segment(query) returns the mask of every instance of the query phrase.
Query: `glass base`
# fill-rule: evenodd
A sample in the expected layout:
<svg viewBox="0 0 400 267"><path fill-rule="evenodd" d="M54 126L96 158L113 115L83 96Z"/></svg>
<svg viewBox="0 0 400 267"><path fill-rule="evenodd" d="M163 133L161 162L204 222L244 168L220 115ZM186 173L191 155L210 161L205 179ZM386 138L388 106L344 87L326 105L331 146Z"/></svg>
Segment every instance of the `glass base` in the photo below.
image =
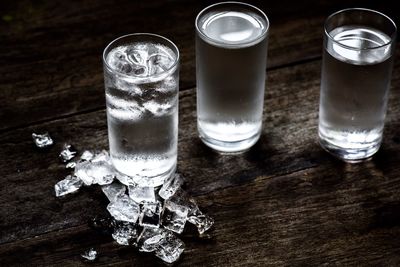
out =
<svg viewBox="0 0 400 267"><path fill-rule="evenodd" d="M176 163L171 169L163 173L156 176L151 177L145 176L135 175L137 176L131 176L124 174L125 173L118 171L122 174L117 177L117 178L120 182L128 186L133 184L137 184L141 187L155 187L160 186L164 183L165 179L166 179L175 174L176 170Z"/></svg>
<svg viewBox="0 0 400 267"><path fill-rule="evenodd" d="M326 140L320 137L319 142L322 148L329 153L337 158L349 163L356 163L368 160L379 150L380 146L380 142L373 143L368 146L361 148L345 148L337 146Z"/></svg>
<svg viewBox="0 0 400 267"><path fill-rule="evenodd" d="M248 150L257 142L260 137L260 132L254 135L249 138L243 140L231 141L224 141L211 138L200 129L199 130L199 136L203 143L205 144L212 149L222 154L239 154L244 152Z"/></svg>

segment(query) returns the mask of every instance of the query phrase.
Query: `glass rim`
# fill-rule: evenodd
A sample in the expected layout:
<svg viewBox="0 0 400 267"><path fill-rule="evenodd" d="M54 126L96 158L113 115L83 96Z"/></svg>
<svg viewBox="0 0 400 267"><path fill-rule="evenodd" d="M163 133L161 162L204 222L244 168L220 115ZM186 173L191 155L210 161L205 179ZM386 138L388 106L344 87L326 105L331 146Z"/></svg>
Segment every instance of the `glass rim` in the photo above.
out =
<svg viewBox="0 0 400 267"><path fill-rule="evenodd" d="M130 34L123 35L114 39L104 48L102 57L103 63L109 71L117 74L122 77L129 79L133 79L139 82L141 81L146 82L150 78L157 78L162 77L174 71L177 67L179 63L180 57L180 53L178 47L172 41L165 37L157 34L151 33L132 33ZM131 75L126 74L112 68L108 63L106 59L107 55L106 51L114 44L119 41L130 37L134 37L137 36L148 36L158 38L162 40L171 45L172 50L176 50L176 57L173 64L167 69L160 73L155 74L147 77L143 77Z"/></svg>
<svg viewBox="0 0 400 267"><path fill-rule="evenodd" d="M327 37L333 42L337 45L338 45L346 49L357 51L364 51L378 49L388 46L392 45L394 42L396 38L397 32L397 27L394 21L388 16L381 12L374 10L366 8L345 8L347 9L342 9L333 13L326 18L324 25L324 32ZM348 12L349 11L362 11L368 13L372 13L381 16L387 20L394 28L394 31L392 35L391 33L390 39L387 43L380 45L372 47L362 48L358 48L343 44L334 39L334 38L327 30L327 25L330 20L335 16L342 13Z"/></svg>
<svg viewBox="0 0 400 267"><path fill-rule="evenodd" d="M221 2L210 5L204 8L200 11L196 17L195 21L195 25L196 31L200 36L203 40L210 44L220 47L235 48L241 48L248 47L252 45L257 44L263 40L264 40L268 33L269 32L270 24L269 20L266 14L262 10L255 6L247 3L235 1L224 1L226 2ZM199 20L201 16L211 9L220 6L224 5L235 5L248 8L253 9L261 14L266 23L266 28L264 32L260 36L253 40L249 42L245 42L240 44L229 44L217 42L213 39L209 37L200 30L199 25Z"/></svg>

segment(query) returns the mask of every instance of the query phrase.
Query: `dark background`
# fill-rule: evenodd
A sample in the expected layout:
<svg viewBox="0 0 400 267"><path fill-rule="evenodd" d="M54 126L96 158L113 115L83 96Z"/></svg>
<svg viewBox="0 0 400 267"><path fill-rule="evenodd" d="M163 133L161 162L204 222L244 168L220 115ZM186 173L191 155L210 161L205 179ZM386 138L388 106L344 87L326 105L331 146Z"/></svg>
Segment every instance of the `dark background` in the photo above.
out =
<svg viewBox="0 0 400 267"><path fill-rule="evenodd" d="M246 1L262 9L270 19L270 27L263 134L261 140L248 152L239 156L219 156L201 144L196 134L195 87L194 20L198 12L215 1L104 1L14 1L2 0L0 6L0 266L28 266L47 265L75 266L82 264L79 254L93 245L101 255L96 265L119 265L149 266L161 264L152 256L117 246L110 238L99 235L87 226L87 220L98 214L105 214L106 201L98 188L85 188L78 193L62 199L55 199L53 185L68 174L56 157L65 141L80 149L107 148L104 92L101 54L105 46L116 37L132 32L150 32L163 35L176 43L181 52L179 158L178 169L188 180L188 189L196 198L203 209L216 219L214 239L206 241L184 235L187 250L177 266L198 266L353 265L400 266L400 157L398 152L400 147L399 119L400 111L400 72L397 51L383 147L371 161L356 165L346 165L330 157L316 143L323 21L329 14L342 8L357 7L373 8L390 16L399 24L400 15L394 1ZM51 149L43 152L34 149L30 135L34 132L49 131L57 143Z"/></svg>

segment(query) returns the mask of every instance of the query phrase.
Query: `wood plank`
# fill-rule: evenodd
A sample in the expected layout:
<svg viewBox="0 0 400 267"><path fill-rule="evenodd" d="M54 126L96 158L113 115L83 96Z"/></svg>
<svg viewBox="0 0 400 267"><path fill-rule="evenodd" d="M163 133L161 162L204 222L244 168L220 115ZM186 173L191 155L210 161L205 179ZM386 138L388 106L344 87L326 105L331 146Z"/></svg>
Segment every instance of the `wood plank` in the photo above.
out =
<svg viewBox="0 0 400 267"><path fill-rule="evenodd" d="M101 54L107 43L118 36L132 32L152 32L161 34L176 42L181 51L181 89L195 86L194 21L196 14L211 1L147 1L141 2L124 0L118 1L80 1L73 3L66 1L43 1L34 3L25 1L2 2L2 11L9 19L0 23L0 109L0 131L71 115L77 113L93 111L104 107L104 93ZM274 68L300 61L319 58L322 44L322 24L326 15L342 6L351 4L347 1L335 2L321 1L312 5L296 4L286 0L278 2L260 1L250 1L265 11L271 19L268 68ZM384 10L390 10L390 5L378 5L372 1L363 1L363 6L379 7ZM354 1L355 6L360 1Z"/></svg>

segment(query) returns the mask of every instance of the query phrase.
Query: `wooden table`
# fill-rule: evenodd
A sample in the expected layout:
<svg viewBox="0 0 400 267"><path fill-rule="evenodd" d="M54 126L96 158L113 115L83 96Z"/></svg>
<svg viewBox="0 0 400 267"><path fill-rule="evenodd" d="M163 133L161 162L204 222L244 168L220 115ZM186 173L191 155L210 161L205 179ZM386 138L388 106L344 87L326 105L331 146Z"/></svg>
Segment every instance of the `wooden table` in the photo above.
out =
<svg viewBox="0 0 400 267"><path fill-rule="evenodd" d="M220 156L204 146L197 136L196 126L194 24L195 14L214 1L175 0L163 1L31 1L1 1L0 7L0 266L84 266L79 254L94 246L101 254L95 265L162 266L153 256L116 245L111 238L100 235L89 228L87 221L99 214L106 214L106 201L98 187L86 188L74 195L58 200L54 195L54 184L69 174L57 158L64 142L71 143L80 150L107 148L107 138L101 53L108 42L121 35L133 32L154 32L165 36L176 42L181 52L180 115L178 170L187 178L189 190L206 212L215 218L215 238L206 242L183 236L187 248L178 266L292 266L351 265L400 266L400 67L399 48L394 71L383 145L372 161L354 165L344 164L325 153L317 143L317 127L322 41L322 24L327 15L341 8L359 6L374 8L387 13L399 23L399 15L392 1L316 1L305 3L297 1L250 1L266 12L271 21L265 105L262 138L248 153L235 156ZM41 153L34 148L30 133L49 131L57 143L49 150Z"/></svg>

